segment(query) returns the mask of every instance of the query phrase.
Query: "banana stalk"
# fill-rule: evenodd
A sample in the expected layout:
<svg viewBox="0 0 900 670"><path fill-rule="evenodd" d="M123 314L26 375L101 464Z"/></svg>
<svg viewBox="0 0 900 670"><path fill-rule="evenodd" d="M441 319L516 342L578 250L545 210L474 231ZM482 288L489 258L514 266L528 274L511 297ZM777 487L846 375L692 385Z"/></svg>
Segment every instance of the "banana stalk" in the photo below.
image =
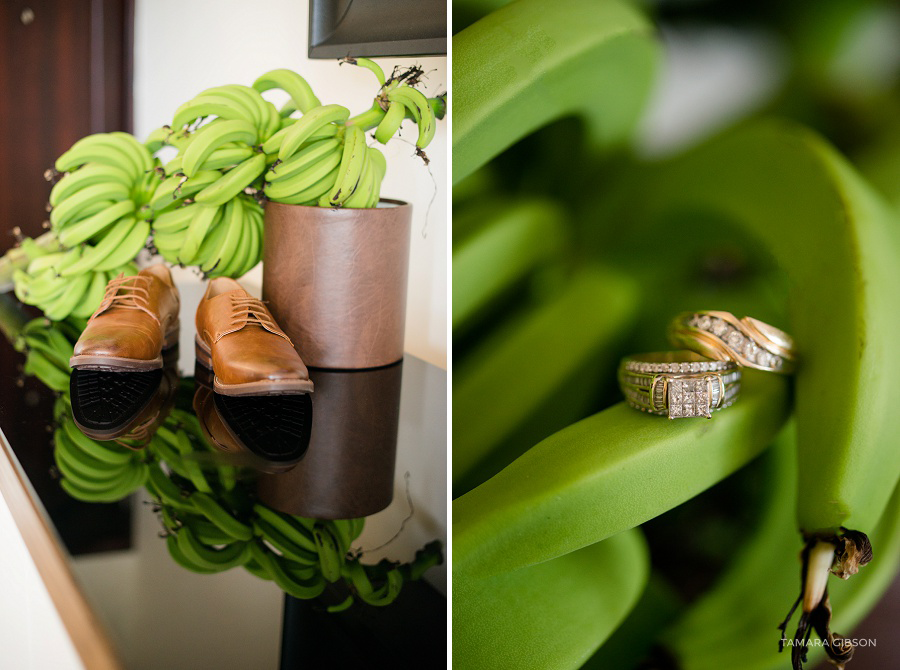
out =
<svg viewBox="0 0 900 670"><path fill-rule="evenodd" d="M9 249L0 259L0 293L5 293L11 291L14 285L13 276L17 270L24 270L33 259L29 254L29 250L21 245ZM59 250L61 247L59 242L58 235L55 231L48 231L33 240L35 246L39 249L49 253Z"/></svg>

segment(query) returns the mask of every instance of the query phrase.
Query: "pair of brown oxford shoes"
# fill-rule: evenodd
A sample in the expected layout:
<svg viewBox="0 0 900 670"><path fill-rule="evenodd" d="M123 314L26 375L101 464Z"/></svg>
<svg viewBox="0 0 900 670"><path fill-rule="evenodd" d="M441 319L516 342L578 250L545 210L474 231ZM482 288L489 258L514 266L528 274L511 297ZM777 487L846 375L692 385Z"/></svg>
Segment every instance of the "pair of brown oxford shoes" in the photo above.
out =
<svg viewBox="0 0 900 670"><path fill-rule="evenodd" d="M283 332L263 302L251 296L233 279L219 278L210 281L196 313L196 350L198 362L214 372L213 387L216 393L232 396L311 394L313 387L306 367L287 335ZM70 366L76 369L130 372L155 370L163 367L163 352L178 343L180 298L169 271L162 263L143 269L138 275L113 279L109 283L103 299L76 343Z"/></svg>

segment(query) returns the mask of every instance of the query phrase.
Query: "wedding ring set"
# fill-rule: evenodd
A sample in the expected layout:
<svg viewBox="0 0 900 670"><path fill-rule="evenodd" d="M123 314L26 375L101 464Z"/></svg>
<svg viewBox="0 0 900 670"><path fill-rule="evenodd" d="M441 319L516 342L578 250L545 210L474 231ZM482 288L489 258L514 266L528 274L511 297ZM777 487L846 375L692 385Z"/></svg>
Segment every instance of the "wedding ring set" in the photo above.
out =
<svg viewBox="0 0 900 670"><path fill-rule="evenodd" d="M618 373L619 383L627 402L636 409L670 418L711 417L711 412L730 406L739 396L742 369L746 367L781 374L789 374L795 370L796 362L793 340L786 333L751 317L737 318L728 311L702 311L679 314L669 326L669 339L684 350L628 356L621 362Z"/></svg>

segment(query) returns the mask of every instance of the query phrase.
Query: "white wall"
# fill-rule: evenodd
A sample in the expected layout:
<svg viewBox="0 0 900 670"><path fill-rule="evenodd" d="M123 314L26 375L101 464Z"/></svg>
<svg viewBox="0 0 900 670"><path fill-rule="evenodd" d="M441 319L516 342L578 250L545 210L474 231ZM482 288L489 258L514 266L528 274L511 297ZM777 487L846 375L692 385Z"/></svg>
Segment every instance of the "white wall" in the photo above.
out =
<svg viewBox="0 0 900 670"><path fill-rule="evenodd" d="M6 501L0 494L0 570L0 655L0 667L27 670L42 670L50 667L56 670L74 670L83 666L12 516Z"/></svg>
<svg viewBox="0 0 900 670"><path fill-rule="evenodd" d="M378 85L370 72L328 60L307 60L308 3L291 0L136 0L134 84L135 133L141 140L153 129L171 121L175 108L207 87L235 83L250 85L260 74L277 67L292 68L307 79L322 102L344 104L354 112L369 109ZM447 122L439 122L436 138L428 149L431 174L416 157L412 145L396 140L383 148L389 166L382 192L384 196L410 201L414 207L406 334L406 351L446 368L447 220ZM425 81L426 93L434 94L447 90L446 57L413 59L376 59L387 72L396 64L407 65L417 62L430 74ZM249 283L261 284L259 267L248 277ZM415 141L416 131L412 125L403 138ZM281 99L272 91L271 99L280 103Z"/></svg>

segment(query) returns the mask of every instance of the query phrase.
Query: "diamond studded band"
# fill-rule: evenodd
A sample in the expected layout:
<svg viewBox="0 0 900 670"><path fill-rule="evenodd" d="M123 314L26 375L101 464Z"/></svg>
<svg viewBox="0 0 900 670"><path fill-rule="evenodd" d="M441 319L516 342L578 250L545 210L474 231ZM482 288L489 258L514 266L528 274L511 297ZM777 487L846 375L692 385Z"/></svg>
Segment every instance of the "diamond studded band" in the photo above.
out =
<svg viewBox="0 0 900 670"><path fill-rule="evenodd" d="M739 366L784 374L794 372L796 361L793 339L784 332L765 323L750 317L739 319L729 312L719 311L684 312L675 318L669 328L670 339L675 346L683 347L715 360L736 362Z"/></svg>
<svg viewBox="0 0 900 670"><path fill-rule="evenodd" d="M729 406L736 400L740 390L741 371L733 361L714 361L690 351L675 351L643 354L626 357L621 363L618 372L619 383L627 402L636 409L670 418L711 417L711 412Z"/></svg>

